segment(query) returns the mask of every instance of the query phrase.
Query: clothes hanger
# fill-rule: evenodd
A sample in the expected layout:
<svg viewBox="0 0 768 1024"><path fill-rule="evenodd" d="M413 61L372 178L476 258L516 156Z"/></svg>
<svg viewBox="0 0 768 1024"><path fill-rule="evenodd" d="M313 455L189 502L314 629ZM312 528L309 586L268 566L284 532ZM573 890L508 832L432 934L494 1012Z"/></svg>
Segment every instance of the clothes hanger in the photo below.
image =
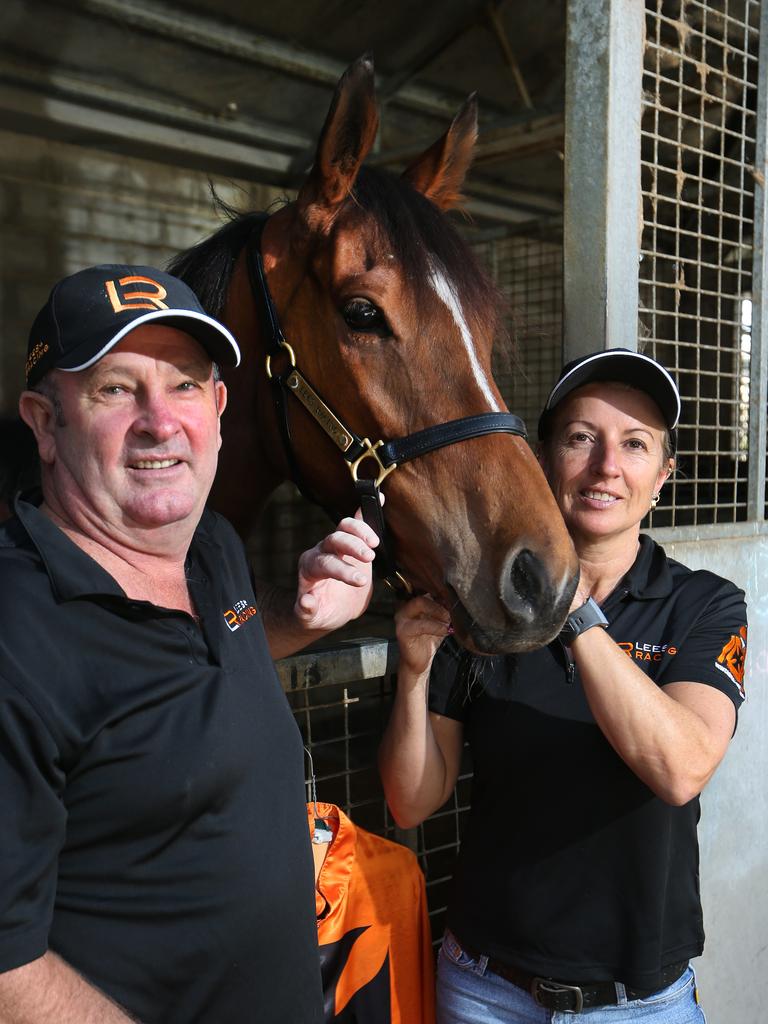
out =
<svg viewBox="0 0 768 1024"><path fill-rule="evenodd" d="M312 755L308 748L303 746L309 760L310 772L310 791L311 797L310 802L313 806L314 820L313 826L312 843L318 845L328 844L334 839L334 833L327 822L338 821L337 815L321 816L317 804L317 788Z"/></svg>

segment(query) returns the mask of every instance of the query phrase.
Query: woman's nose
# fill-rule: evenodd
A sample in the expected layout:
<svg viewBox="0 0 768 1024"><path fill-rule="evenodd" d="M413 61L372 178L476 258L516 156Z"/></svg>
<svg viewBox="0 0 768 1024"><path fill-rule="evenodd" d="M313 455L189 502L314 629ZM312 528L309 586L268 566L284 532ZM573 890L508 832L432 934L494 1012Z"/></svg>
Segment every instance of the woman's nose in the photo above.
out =
<svg viewBox="0 0 768 1024"><path fill-rule="evenodd" d="M619 471L619 465L615 446L607 442L601 441L595 445L592 452L591 467L596 471L603 475L618 475Z"/></svg>

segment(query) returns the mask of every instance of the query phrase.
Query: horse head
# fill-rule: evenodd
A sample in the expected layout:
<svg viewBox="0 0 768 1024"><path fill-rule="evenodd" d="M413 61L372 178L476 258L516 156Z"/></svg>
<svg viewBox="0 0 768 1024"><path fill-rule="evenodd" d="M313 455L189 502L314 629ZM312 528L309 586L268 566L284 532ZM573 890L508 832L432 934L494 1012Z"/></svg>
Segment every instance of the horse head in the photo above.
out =
<svg viewBox="0 0 768 1024"><path fill-rule="evenodd" d="M230 405L225 417L219 507L234 518L247 499L243 481L260 478L268 490L282 479L300 474L302 488L334 512L352 513L359 500L337 436L322 419L328 412L343 431L374 448L377 441L438 434L430 428L471 418L471 424L499 422L501 432L468 433L454 443L425 445L384 475L377 452L367 451L357 474L381 476L386 521L400 570L415 588L428 592L450 609L459 640L479 653L522 651L546 644L561 627L577 582L577 560L557 507L537 461L524 438L505 430L511 420L491 373L491 350L499 324L498 293L444 213L458 203L477 137L477 110L471 97L443 136L399 176L361 165L374 143L378 124L371 60L361 57L340 80L318 143L315 162L296 199L265 220L260 238L261 270L285 344L269 371L284 380L294 368L311 398L302 403L288 394L283 429L276 420L273 386L263 368L265 317L255 306L244 246L235 266L222 315L244 348L244 369L229 377ZM233 481L237 496L226 503L226 480ZM228 437L225 430L234 408L238 414Z"/></svg>

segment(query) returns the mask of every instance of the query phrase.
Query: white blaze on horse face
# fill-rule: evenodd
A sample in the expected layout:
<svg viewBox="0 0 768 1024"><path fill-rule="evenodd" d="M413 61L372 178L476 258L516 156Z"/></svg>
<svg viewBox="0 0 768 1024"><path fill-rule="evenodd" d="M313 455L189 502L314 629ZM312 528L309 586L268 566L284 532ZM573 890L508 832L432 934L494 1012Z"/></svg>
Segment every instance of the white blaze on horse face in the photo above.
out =
<svg viewBox="0 0 768 1024"><path fill-rule="evenodd" d="M465 318L455 289L436 260L430 259L430 283L434 291L450 312L458 328L463 343L468 355L473 374L478 385L490 407L490 411L500 411L500 407L493 394L488 378L479 362L471 332Z"/></svg>

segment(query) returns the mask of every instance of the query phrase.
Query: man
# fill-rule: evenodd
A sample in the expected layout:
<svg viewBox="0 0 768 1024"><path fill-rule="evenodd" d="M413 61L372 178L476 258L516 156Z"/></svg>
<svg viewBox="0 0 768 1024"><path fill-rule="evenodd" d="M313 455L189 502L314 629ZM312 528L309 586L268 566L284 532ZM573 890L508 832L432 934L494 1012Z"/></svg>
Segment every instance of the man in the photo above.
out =
<svg viewBox="0 0 768 1024"><path fill-rule="evenodd" d="M263 623L242 548L230 525L204 507L215 472L226 393L215 364L238 365L240 352L231 333L204 313L186 284L153 268L109 265L87 269L58 283L32 327L21 416L35 433L41 461L42 504L17 499L16 515L0 529L0 796L3 810L3 856L0 862L0 1022L15 1024L115 1024L131 1020L152 1024L271 1022L310 1024L321 1016L311 853L306 830L302 743L269 657L285 655L363 611L369 597L375 534L360 521L350 519L300 560L298 595L289 615Z"/></svg>

